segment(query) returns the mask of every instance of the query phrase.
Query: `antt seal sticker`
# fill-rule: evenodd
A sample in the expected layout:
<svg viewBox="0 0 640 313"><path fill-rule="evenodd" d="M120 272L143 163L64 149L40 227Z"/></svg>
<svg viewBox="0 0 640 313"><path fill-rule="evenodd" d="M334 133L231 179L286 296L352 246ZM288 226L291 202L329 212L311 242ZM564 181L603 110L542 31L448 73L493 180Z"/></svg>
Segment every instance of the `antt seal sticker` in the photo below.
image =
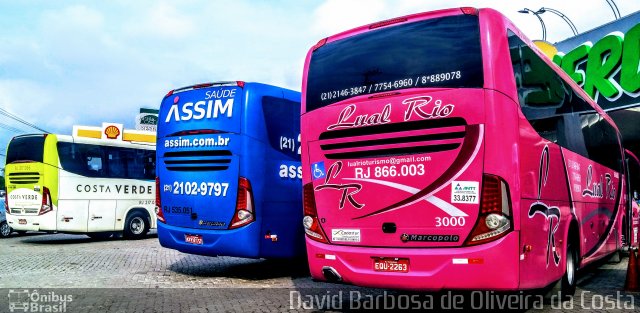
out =
<svg viewBox="0 0 640 313"><path fill-rule="evenodd" d="M451 203L458 203L479 204L479 182L475 181L453 181L451 185Z"/></svg>

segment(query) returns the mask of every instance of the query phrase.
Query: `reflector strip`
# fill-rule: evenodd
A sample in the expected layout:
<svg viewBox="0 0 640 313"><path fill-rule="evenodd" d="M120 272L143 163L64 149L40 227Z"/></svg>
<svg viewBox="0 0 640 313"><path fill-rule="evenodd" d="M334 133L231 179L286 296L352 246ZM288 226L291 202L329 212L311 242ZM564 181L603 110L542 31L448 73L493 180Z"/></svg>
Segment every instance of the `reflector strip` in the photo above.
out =
<svg viewBox="0 0 640 313"><path fill-rule="evenodd" d="M451 260L453 264L483 264L484 262L483 258L455 258Z"/></svg>

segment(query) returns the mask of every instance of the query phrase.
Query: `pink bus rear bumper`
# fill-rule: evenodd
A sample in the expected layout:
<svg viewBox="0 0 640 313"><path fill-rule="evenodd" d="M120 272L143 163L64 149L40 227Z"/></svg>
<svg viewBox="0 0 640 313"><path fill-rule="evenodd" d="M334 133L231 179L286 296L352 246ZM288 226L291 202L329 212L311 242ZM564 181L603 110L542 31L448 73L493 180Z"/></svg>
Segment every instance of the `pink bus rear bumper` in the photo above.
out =
<svg viewBox="0 0 640 313"><path fill-rule="evenodd" d="M506 236L494 242L471 247L449 248L435 248L417 249L395 248L354 247L325 244L306 239L310 270L313 278L318 280L339 282L368 287L416 290L437 291L444 289L459 290L516 290L519 284L519 241L517 232L512 232ZM373 257L393 257L409 259L409 273L400 273L378 272L373 270ZM333 270L340 281L335 280L331 274L325 275Z"/></svg>

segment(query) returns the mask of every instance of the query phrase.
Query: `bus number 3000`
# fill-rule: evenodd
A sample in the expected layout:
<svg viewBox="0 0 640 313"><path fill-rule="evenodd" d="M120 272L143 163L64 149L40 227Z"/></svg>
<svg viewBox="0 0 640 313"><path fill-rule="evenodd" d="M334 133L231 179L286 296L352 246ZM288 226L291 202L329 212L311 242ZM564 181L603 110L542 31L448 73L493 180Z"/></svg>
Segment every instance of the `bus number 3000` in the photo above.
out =
<svg viewBox="0 0 640 313"><path fill-rule="evenodd" d="M464 226L466 222L465 217L436 217L436 227Z"/></svg>
<svg viewBox="0 0 640 313"><path fill-rule="evenodd" d="M204 182L200 183L194 182L173 182L173 194L179 195L210 196L226 196L229 185L229 183L222 183Z"/></svg>

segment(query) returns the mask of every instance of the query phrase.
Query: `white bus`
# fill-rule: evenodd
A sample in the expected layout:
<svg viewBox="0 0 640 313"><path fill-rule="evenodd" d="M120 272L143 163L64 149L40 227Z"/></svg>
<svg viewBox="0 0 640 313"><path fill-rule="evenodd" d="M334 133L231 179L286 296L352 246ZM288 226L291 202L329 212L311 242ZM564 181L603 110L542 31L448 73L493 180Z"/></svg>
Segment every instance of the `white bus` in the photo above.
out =
<svg viewBox="0 0 640 313"><path fill-rule="evenodd" d="M17 231L33 231L83 233L93 238L107 238L122 232L125 238L137 239L144 237L150 229L156 227L155 206L155 135L144 132L123 132L116 126L108 124L102 127L107 137L101 137L100 130L74 129L74 136L44 134L19 136L12 139L8 145L5 171L7 191L7 221L10 227Z"/></svg>

